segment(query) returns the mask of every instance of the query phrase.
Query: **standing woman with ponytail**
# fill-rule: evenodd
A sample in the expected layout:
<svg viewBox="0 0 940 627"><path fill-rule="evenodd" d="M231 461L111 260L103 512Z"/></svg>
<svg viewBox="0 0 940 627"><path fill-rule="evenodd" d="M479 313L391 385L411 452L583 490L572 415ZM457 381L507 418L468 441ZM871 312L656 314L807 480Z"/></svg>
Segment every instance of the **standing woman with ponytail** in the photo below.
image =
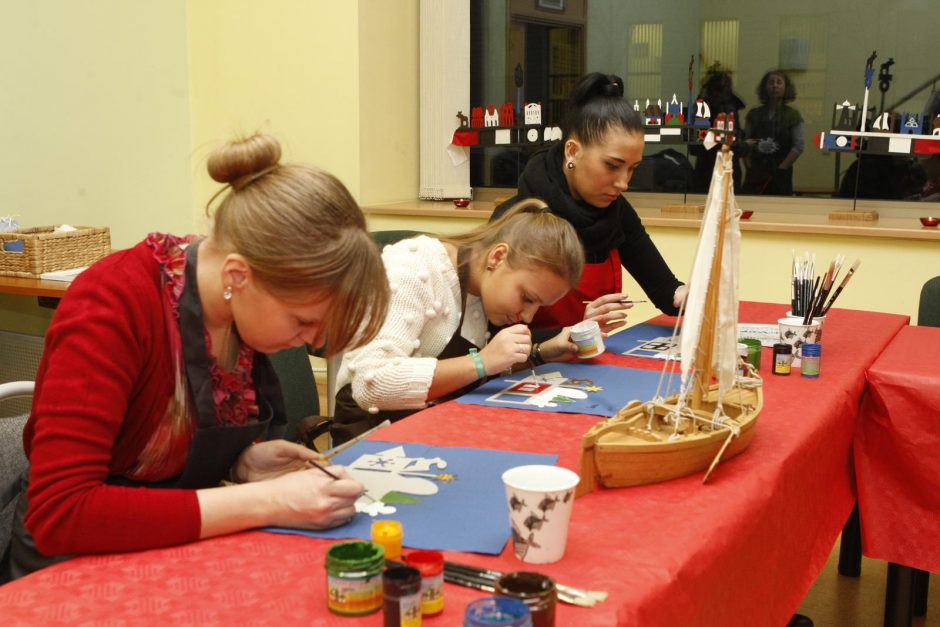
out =
<svg viewBox="0 0 940 627"><path fill-rule="evenodd" d="M622 266L630 273L658 308L668 314L676 314L688 290L674 275L651 240L634 209L623 196L636 169L643 157L644 133L642 117L623 98L623 81L617 76L591 73L579 80L571 97L571 110L563 130L563 141L530 159L518 182L518 196L497 207L492 218L498 218L517 198L536 197L545 201L552 212L573 224L583 245L585 256L584 272L578 286L553 306L541 309L535 317L534 325L543 328L556 328L571 325L588 318L598 319L606 331L623 323L625 310L633 305L620 303L628 296L622 292Z"/></svg>
<svg viewBox="0 0 940 627"><path fill-rule="evenodd" d="M450 399L479 384L488 377L513 368L573 358L577 350L565 330L546 342L533 344L528 326L539 308L555 303L579 281L584 256L572 225L550 213L543 202L531 199L517 203L500 218L462 235L437 238L421 236L385 247L383 255L392 294L388 318L376 337L367 345L345 354L338 378L335 415L331 432L334 444L343 442L386 419L398 420L432 403Z"/></svg>
<svg viewBox="0 0 940 627"><path fill-rule="evenodd" d="M340 525L355 515L354 502L363 489L339 467L328 468L335 480L308 464L318 456L312 451L279 438L286 419L278 380L265 354L308 343L338 351L368 341L378 330L387 309L388 288L379 254L366 230L364 216L344 186L334 176L313 167L280 163L281 147L273 137L258 135L222 146L209 160L209 174L227 186L220 191L211 234L204 238L153 233L135 247L111 254L82 273L69 288L48 328L24 443L31 470L24 476L10 546L4 557L0 577L17 577L73 555L156 548L267 525L318 528Z"/></svg>

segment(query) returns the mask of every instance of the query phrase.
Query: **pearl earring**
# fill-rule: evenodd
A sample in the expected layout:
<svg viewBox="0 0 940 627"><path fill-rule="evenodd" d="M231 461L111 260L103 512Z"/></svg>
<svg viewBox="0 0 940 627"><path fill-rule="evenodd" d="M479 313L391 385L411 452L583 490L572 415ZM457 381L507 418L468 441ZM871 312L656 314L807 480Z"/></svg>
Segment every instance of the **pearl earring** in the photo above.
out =
<svg viewBox="0 0 940 627"><path fill-rule="evenodd" d="M569 160L566 165L568 169L574 169L575 165L573 161L571 160Z"/></svg>
<svg viewBox="0 0 940 627"><path fill-rule="evenodd" d="M233 291L231 286L226 286L223 291L223 298L225 301L229 301L232 299Z"/></svg>

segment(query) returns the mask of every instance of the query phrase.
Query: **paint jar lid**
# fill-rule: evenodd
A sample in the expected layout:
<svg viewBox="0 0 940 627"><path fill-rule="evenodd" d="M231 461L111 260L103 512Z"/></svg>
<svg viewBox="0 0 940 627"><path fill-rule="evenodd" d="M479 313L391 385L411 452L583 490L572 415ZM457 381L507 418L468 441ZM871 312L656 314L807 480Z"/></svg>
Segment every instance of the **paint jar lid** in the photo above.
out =
<svg viewBox="0 0 940 627"><path fill-rule="evenodd" d="M422 550L424 551L414 551L408 554L405 559L408 564L419 570L423 577L429 577L437 575L443 572L444 564L443 554L437 551Z"/></svg>
<svg viewBox="0 0 940 627"><path fill-rule="evenodd" d="M361 541L349 541L334 544L328 549L326 559L326 567L329 572L337 574L341 576L345 573L379 573L384 566L385 557L382 547L374 543Z"/></svg>
<svg viewBox="0 0 940 627"><path fill-rule="evenodd" d="M820 356L821 350L821 345L817 343L806 343L802 345L801 352L803 357L815 357Z"/></svg>
<svg viewBox="0 0 940 627"><path fill-rule="evenodd" d="M792 347L790 344L782 343L774 344L773 349L775 354L792 354Z"/></svg>
<svg viewBox="0 0 940 627"><path fill-rule="evenodd" d="M393 520L381 520L373 522L371 532L373 542L383 547L385 552L385 557L389 559L394 559L400 557L402 552L402 544L403 532L401 522Z"/></svg>
<svg viewBox="0 0 940 627"><path fill-rule="evenodd" d="M589 339L595 335L600 333L600 327L597 321L593 320L585 320L571 327L570 331L570 335L573 341Z"/></svg>
<svg viewBox="0 0 940 627"><path fill-rule="evenodd" d="M421 575L418 569L408 566L395 566L385 570L383 574L383 593L386 598L397 598L414 595L419 592L421 585Z"/></svg>
<svg viewBox="0 0 940 627"><path fill-rule="evenodd" d="M485 597L471 602L466 606L464 622L464 627L492 627L496 626L509 627L532 627L532 621L529 608L521 600L508 597Z"/></svg>

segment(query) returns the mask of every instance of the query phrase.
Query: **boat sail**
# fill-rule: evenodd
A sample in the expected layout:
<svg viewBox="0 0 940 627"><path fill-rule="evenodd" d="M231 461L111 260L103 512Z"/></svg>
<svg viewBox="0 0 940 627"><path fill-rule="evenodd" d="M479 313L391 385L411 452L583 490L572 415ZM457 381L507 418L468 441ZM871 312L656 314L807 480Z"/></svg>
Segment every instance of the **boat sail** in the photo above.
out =
<svg viewBox="0 0 940 627"><path fill-rule="evenodd" d="M661 395L674 382L676 361L666 361L656 397L648 402L634 401L619 410L616 415L593 426L582 438L581 477L578 495L590 492L599 484L608 487L620 487L658 482L690 474L708 468L704 481L722 457L728 458L742 452L749 444L763 403L762 380L746 363L740 367L737 348L738 270L740 243L739 221L732 186L732 152L725 142L716 158L679 334L679 392L667 397ZM726 136L733 127L729 124L727 129L712 129Z"/></svg>

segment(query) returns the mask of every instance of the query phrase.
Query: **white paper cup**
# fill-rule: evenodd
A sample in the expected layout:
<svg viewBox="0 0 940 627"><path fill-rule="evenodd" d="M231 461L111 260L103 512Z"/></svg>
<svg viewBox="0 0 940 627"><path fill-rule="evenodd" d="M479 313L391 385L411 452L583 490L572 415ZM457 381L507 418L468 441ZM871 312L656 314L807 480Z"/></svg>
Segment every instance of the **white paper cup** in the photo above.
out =
<svg viewBox="0 0 940 627"><path fill-rule="evenodd" d="M593 320L586 320L578 323L571 327L569 337L578 347L577 357L584 359L591 358L601 354L606 350L599 324L599 323Z"/></svg>
<svg viewBox="0 0 940 627"><path fill-rule="evenodd" d="M822 342L823 334L823 329L826 317L825 314L821 316L813 316L812 321L821 323L820 324L817 340L818 344ZM793 316L789 310L786 314L786 318L793 318L800 319L801 317L797 316Z"/></svg>
<svg viewBox="0 0 940 627"><path fill-rule="evenodd" d="M807 325L803 325L803 319L798 317L792 317L788 318L782 318L778 320L780 342L793 345L793 366L799 366L801 362L801 349L803 344L808 343L814 343L818 342L821 325L821 321L815 320Z"/></svg>
<svg viewBox="0 0 940 627"><path fill-rule="evenodd" d="M521 560L528 563L548 563L560 560L565 551L569 521L574 502L574 492L580 477L569 469L545 465L529 465L511 468L503 473L502 477L506 492L515 554Z"/></svg>

